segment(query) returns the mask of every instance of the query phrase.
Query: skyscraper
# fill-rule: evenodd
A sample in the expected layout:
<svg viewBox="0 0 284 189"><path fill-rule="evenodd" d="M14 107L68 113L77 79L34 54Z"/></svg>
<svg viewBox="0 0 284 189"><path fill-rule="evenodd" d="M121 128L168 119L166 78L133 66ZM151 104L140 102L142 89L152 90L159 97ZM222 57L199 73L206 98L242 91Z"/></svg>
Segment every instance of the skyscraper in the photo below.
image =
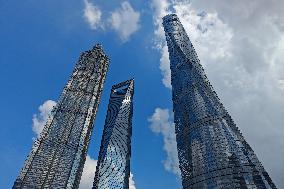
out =
<svg viewBox="0 0 284 189"><path fill-rule="evenodd" d="M242 189L277 188L274 184L254 153L252 149L246 141L228 113L225 109L207 78L191 42L176 14L172 14L164 17L163 22L170 60L173 106L175 127L178 155L182 179L182 184L184 189L195 189L212 188L233 189L238 188Z"/></svg>
<svg viewBox="0 0 284 189"><path fill-rule="evenodd" d="M82 53L68 82L64 89L45 126L39 137L34 143L31 151L25 162L24 166L14 184L13 189L28 189L51 188L63 189L67 188L71 189L78 188L91 134L93 129L93 122L95 118L109 63L108 57L104 53L100 45L96 45L93 49Z"/></svg>
<svg viewBox="0 0 284 189"><path fill-rule="evenodd" d="M111 90L110 98L109 102L101 144L98 161L97 163L96 172L93 185L93 189L128 189L129 187L130 166L131 148L132 123L133 105L134 81L135 80L131 79L113 86Z"/></svg>

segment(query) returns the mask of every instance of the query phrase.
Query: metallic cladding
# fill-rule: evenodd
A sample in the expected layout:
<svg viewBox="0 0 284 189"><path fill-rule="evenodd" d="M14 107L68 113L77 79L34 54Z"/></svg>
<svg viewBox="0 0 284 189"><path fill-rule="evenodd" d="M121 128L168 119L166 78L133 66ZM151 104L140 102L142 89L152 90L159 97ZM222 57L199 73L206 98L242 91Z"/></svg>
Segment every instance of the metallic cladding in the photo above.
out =
<svg viewBox="0 0 284 189"><path fill-rule="evenodd" d="M24 166L21 171L14 184L13 189L35 189L46 188L69 189L78 188L89 142L93 127L93 122L95 118L99 103L109 63L107 56L104 53L100 45L96 45L93 49L82 53L68 82L64 89L45 126L39 137L34 143L31 151L25 162Z"/></svg>
<svg viewBox="0 0 284 189"><path fill-rule="evenodd" d="M237 188L244 189L268 189L276 187L254 153L252 149L246 141L221 102L204 72L194 48L179 19L174 13L163 17L163 24L167 42L170 61L173 106L176 138L178 151L179 165L181 172L183 189L195 189L212 188L233 189Z"/></svg>
<svg viewBox="0 0 284 189"><path fill-rule="evenodd" d="M133 105L134 84L134 80L129 80L113 86L111 90L110 98L104 128L96 171L93 185L93 189L128 189L129 187L130 166L131 148L132 125Z"/></svg>

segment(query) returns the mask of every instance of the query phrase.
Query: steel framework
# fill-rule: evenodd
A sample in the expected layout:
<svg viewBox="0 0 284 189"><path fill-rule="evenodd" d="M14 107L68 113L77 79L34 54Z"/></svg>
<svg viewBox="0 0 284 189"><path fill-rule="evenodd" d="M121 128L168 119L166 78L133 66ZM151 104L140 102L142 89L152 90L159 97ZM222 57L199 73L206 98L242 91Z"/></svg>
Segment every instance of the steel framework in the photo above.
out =
<svg viewBox="0 0 284 189"><path fill-rule="evenodd" d="M172 14L164 17L163 22L170 60L173 105L175 128L179 161L182 179L182 184L184 189L222 188L223 189L257 189L276 188L276 187L254 153L252 149L246 141L228 113L225 109L213 88L209 82L201 65L193 46L176 14Z"/></svg>
<svg viewBox="0 0 284 189"><path fill-rule="evenodd" d="M24 166L14 184L13 189L32 189L55 188L59 189L72 188L78 188L83 167L90 138L93 128L93 122L95 118L109 63L108 58L103 51L101 45L97 45L92 49L82 53L68 82L64 89L45 126L39 137L34 143L31 151L25 162Z"/></svg>
<svg viewBox="0 0 284 189"><path fill-rule="evenodd" d="M110 98L104 128L96 171L93 185L93 189L128 189L129 187L130 166L131 148L132 122L133 106L134 80L128 80L113 86L111 90Z"/></svg>

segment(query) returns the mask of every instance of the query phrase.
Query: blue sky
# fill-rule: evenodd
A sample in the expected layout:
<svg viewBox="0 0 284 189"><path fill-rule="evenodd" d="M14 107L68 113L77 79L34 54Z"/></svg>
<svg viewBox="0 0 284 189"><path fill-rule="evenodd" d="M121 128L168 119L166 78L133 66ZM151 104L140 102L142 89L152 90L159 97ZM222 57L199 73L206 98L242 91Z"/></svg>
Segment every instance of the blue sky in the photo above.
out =
<svg viewBox="0 0 284 189"><path fill-rule="evenodd" d="M132 150L131 168L136 189L161 188L166 189L181 188L180 180L178 176L177 162L173 131L171 94L168 56L161 24L161 17L173 11L178 14L194 45L211 82L235 121L279 188L284 187L284 174L283 165L284 149L283 130L284 80L283 74L284 68L284 25L284 12L278 7L283 7L281 0L276 0L272 3L254 0L248 3L244 0L228 2L224 0L194 0L190 2L186 0L135 0L123 1L115 0L105 1L101 0L91 1L78 0L74 1L37 1L33 0L19 1L8 1L0 0L0 58L1 104L0 115L1 119L0 134L0 188L10 188L19 172L32 146L33 138L36 134L33 130L33 118L41 119L41 112L38 108L48 100L56 101L68 79L81 52L89 49L97 43L101 43L110 59L110 65L88 153L90 157L87 164L93 167L97 158L106 111L110 89L113 84L134 77L135 81ZM84 178L85 185L79 188L88 188L88 179ZM86 174L91 175L92 169Z"/></svg>

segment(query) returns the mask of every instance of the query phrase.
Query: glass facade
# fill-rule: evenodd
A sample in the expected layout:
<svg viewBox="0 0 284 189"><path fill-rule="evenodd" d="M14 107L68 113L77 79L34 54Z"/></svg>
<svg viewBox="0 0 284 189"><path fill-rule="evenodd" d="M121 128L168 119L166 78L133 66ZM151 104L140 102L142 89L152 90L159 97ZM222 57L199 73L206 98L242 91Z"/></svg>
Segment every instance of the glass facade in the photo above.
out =
<svg viewBox="0 0 284 189"><path fill-rule="evenodd" d="M93 49L82 53L68 82L63 91L57 104L54 108L39 138L35 141L31 151L25 162L24 166L14 184L13 189L31 189L54 188L58 189L73 188L78 188L83 167L90 138L93 128L93 124L100 100L100 98L108 68L109 62L100 45L96 45Z"/></svg>
<svg viewBox="0 0 284 189"><path fill-rule="evenodd" d="M175 13L164 17L163 22L170 60L173 105L175 128L178 152L179 166L181 171L182 183L184 189L222 189L231 189L235 188L244 189L275 189L276 187L254 153L252 149L246 141L221 102L207 78L198 58L194 48L179 19Z"/></svg>
<svg viewBox="0 0 284 189"><path fill-rule="evenodd" d="M133 107L134 80L128 80L112 87L110 97L105 123L101 144L93 187L93 189L128 189L129 187L130 166L131 148L132 123Z"/></svg>

